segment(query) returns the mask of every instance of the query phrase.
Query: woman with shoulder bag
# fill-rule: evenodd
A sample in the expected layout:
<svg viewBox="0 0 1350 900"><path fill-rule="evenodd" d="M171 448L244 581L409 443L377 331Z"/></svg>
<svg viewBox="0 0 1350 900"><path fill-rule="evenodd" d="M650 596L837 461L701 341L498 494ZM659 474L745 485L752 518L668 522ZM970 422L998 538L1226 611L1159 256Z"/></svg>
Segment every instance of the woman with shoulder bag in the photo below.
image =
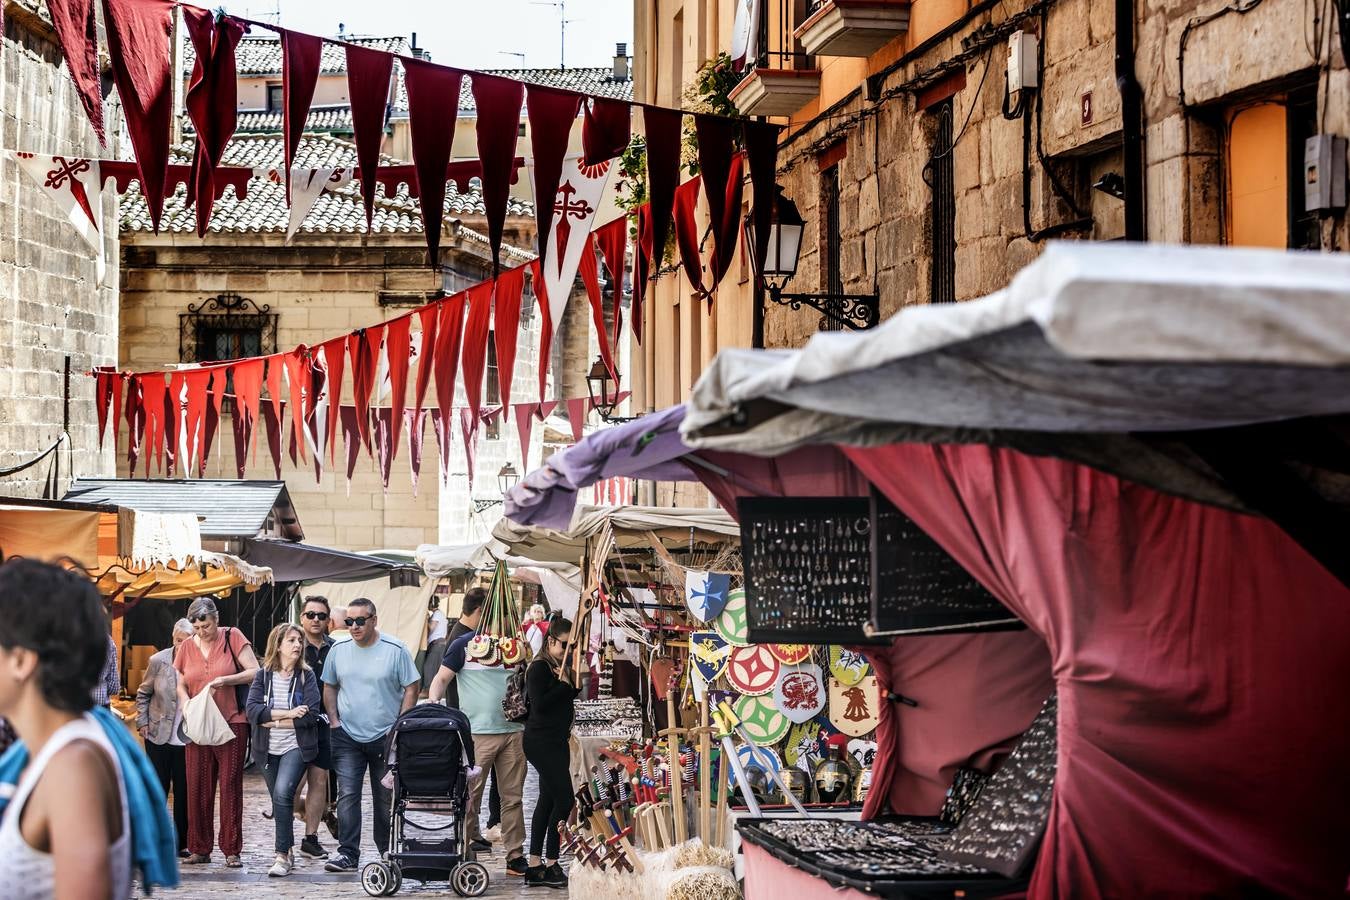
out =
<svg viewBox="0 0 1350 900"><path fill-rule="evenodd" d="M186 760L190 804L187 865L208 863L215 837L213 827L216 787L220 789L220 845L227 867L241 868L243 793L243 767L248 737L247 717L238 689L246 691L259 667L250 643L238 629L220 627L218 609L213 599L202 597L190 604L187 617L197 633L182 644L175 653L174 666L180 676L177 689L180 707L186 707L189 700L207 689L235 738L217 746L187 745Z"/></svg>
<svg viewBox="0 0 1350 900"><path fill-rule="evenodd" d="M525 878L527 886L567 887L568 879L558 862L560 846L558 824L566 820L574 804L573 787L571 782L569 741L578 690L559 676L572 623L558 615L549 622L541 652L528 667L525 683L528 712L523 735L523 745L526 758L539 774L539 795L531 821L528 865Z"/></svg>
<svg viewBox="0 0 1350 900"><path fill-rule="evenodd" d="M255 674L247 702L247 716L252 729L253 759L263 773L270 791L275 829L275 861L267 875L277 877L289 875L293 868L294 827L293 814L295 792L309 765L318 755L321 702L317 680L304 658L305 637L297 625L284 623L275 627L269 636L262 668Z"/></svg>

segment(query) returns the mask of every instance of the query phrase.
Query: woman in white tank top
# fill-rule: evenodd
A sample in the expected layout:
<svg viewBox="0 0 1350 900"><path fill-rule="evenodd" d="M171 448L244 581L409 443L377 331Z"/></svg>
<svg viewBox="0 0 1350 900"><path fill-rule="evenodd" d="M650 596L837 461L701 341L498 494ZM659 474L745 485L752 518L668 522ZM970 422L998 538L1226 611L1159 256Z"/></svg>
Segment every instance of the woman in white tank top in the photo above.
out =
<svg viewBox="0 0 1350 900"><path fill-rule="evenodd" d="M0 823L0 893L15 900L46 898L108 898L120 900L131 896L131 841L126 797L116 753L99 725L88 713L106 652L108 623L95 588L83 575L27 559L0 564L0 715L9 721L29 750L30 758Z"/></svg>

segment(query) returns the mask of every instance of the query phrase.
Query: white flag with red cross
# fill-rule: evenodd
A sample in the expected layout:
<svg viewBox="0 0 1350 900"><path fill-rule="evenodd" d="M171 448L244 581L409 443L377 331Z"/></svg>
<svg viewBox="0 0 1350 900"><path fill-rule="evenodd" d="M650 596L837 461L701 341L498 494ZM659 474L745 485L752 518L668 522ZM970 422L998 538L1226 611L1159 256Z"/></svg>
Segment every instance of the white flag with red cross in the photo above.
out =
<svg viewBox="0 0 1350 900"><path fill-rule="evenodd" d="M95 251L97 280L101 285L107 272L101 228L102 216L102 184L99 160L67 156L49 156L14 151L13 156L21 168L65 213L80 235Z"/></svg>
<svg viewBox="0 0 1350 900"><path fill-rule="evenodd" d="M582 165L580 156L572 155L564 158L554 208L554 214L549 236L552 245L543 260L543 278L548 299L548 311L555 335L559 327L595 217L600 207L611 169L610 160L594 165Z"/></svg>

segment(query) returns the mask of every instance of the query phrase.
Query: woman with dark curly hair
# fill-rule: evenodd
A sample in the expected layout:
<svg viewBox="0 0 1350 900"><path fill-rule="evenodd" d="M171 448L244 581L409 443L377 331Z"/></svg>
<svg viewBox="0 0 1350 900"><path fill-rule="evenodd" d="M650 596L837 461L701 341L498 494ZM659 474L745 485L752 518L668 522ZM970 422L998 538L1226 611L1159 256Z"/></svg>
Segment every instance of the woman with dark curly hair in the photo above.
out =
<svg viewBox="0 0 1350 900"><path fill-rule="evenodd" d="M99 595L87 577L58 567L28 559L0 564L0 712L24 742L31 755L0 823L0 881L6 898L125 898L131 895L131 833L127 798L118 756L102 726L91 716L92 691L104 667L108 624Z"/></svg>

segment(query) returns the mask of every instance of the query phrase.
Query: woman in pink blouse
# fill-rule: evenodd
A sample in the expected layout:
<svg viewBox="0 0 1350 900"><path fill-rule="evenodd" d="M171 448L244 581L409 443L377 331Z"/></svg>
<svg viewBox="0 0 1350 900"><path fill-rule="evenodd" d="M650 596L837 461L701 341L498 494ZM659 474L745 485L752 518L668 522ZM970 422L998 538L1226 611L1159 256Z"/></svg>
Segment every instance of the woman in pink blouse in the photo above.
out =
<svg viewBox="0 0 1350 900"><path fill-rule="evenodd" d="M248 640L235 628L220 628L218 607L211 598L199 598L190 605L187 617L195 629L195 636L180 645L174 659L174 668L179 672L178 691L181 706L204 690L211 690L213 699L236 737L221 746L187 745L186 756L189 802L188 864L208 863L214 841L213 814L217 782L220 788L220 845L227 867L241 867L243 768L248 736L247 714L237 698L236 686L247 687L260 666Z"/></svg>

